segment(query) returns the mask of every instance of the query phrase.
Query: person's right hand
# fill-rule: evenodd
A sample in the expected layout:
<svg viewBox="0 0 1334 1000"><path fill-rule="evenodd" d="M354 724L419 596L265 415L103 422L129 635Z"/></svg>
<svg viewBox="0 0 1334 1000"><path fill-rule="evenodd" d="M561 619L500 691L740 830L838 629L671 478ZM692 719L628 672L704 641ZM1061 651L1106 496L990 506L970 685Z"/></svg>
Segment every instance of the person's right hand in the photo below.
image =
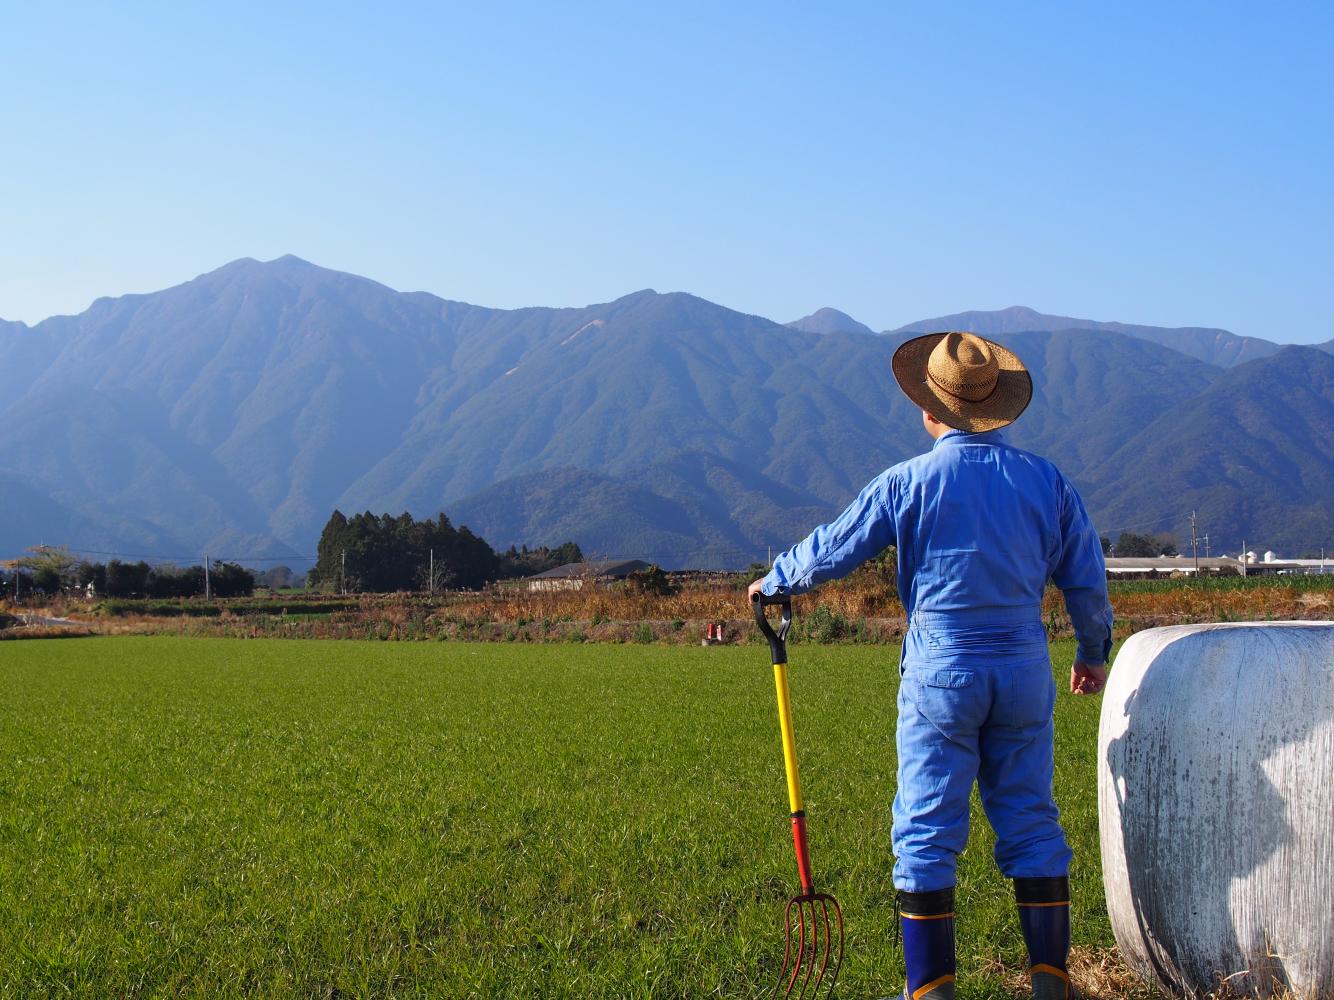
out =
<svg viewBox="0 0 1334 1000"><path fill-rule="evenodd" d="M1101 692L1106 684L1108 672L1106 665L1090 665L1076 658L1071 671L1070 691L1074 694L1079 695L1096 694Z"/></svg>

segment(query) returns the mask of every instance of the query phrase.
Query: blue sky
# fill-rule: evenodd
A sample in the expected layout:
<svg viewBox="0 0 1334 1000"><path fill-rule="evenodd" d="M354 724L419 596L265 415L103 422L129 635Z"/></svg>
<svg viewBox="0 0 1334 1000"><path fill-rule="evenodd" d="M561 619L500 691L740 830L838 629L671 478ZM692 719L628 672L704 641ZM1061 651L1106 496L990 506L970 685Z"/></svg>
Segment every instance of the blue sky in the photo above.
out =
<svg viewBox="0 0 1334 1000"><path fill-rule="evenodd" d="M492 306L585 305L646 287L685 291L784 322L831 304L880 329L952 311L1019 304L1082 317L1173 325L1211 325L1291 343L1334 337L1326 306L1334 272L1334 17L1328 4L759 4L261 5L0 5L0 317L33 322L53 313L82 311L96 296L168 287L243 255L266 259L288 252L394 286Z"/></svg>

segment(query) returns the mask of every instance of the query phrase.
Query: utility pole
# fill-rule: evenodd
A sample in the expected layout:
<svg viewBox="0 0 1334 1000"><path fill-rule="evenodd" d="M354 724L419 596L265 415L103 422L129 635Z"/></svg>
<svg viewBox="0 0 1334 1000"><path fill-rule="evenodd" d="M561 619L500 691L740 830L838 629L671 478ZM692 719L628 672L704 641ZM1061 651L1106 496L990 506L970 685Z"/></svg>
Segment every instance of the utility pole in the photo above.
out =
<svg viewBox="0 0 1334 1000"><path fill-rule="evenodd" d="M1241 574L1244 579L1247 575L1247 551L1246 542L1243 538L1241 558Z"/></svg>
<svg viewBox="0 0 1334 1000"><path fill-rule="evenodd" d="M205 574L206 592L205 594L206 600L211 599L210 557L206 554L205 561Z"/></svg>
<svg viewBox="0 0 1334 1000"><path fill-rule="evenodd" d="M433 547L430 551L430 557L428 575L428 590L431 596L433 596L435 579L434 574L434 554Z"/></svg>
<svg viewBox="0 0 1334 1000"><path fill-rule="evenodd" d="M1190 514L1191 528L1191 539L1195 575L1197 578L1199 573L1198 554L1198 540L1196 530L1196 511L1193 510Z"/></svg>
<svg viewBox="0 0 1334 1000"><path fill-rule="evenodd" d="M1211 552L1209 535L1206 533L1203 537L1203 539L1206 551L1206 559L1210 558L1210 552Z"/></svg>
<svg viewBox="0 0 1334 1000"><path fill-rule="evenodd" d="M346 594L346 551L344 548L341 552L340 585L340 594Z"/></svg>

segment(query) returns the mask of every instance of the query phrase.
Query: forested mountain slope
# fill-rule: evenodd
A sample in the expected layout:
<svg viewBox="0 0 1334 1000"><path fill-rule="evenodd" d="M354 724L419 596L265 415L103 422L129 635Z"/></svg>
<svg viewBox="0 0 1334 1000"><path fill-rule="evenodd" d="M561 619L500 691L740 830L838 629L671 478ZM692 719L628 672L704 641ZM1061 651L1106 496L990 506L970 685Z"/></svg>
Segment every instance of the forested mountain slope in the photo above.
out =
<svg viewBox="0 0 1334 1000"><path fill-rule="evenodd" d="M827 309L789 327L681 293L642 292L583 308L496 310L410 293L287 257L267 262L240 260L163 292L98 300L84 313L29 326L0 322L0 478L13 511L0 532L4 551L41 541L137 552L163 550L277 558L309 554L332 509L448 514L499 545L578 542L589 552L651 558L667 564L744 565L838 511L874 473L927 447L920 417L894 385L888 359L910 330L888 335L836 330L851 318ZM1262 407L1281 376L1309 405L1287 414L1296 440L1328 444L1319 401L1330 401L1316 349L1297 351L1306 363L1215 365L1146 337L1111 330L1019 330L1039 314L1024 313L974 324L1017 349L1033 371L1036 396L1011 438L1056 460L1082 489L1105 531L1157 516L1179 470L1194 468L1193 488L1235 498L1233 478L1175 453L1161 437L1174 424L1249 435L1256 450L1280 453L1259 423L1219 411L1224 402ZM1327 446L1311 456L1299 484L1248 482L1246 508L1219 499L1218 523L1243 525L1262 545L1283 545L1290 514L1333 461ZM1157 475L1140 459L1152 454Z"/></svg>

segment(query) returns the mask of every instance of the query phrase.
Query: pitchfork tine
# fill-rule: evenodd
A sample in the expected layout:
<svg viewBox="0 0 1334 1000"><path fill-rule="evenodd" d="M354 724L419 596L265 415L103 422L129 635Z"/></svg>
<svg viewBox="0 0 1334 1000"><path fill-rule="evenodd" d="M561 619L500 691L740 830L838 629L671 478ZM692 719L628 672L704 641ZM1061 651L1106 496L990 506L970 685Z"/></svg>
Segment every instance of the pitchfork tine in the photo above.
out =
<svg viewBox="0 0 1334 1000"><path fill-rule="evenodd" d="M821 899L821 914L824 926L824 948L817 981L817 987L823 978L829 962L831 947L831 931L828 910L828 903Z"/></svg>
<svg viewBox="0 0 1334 1000"><path fill-rule="evenodd" d="M794 982L803 965L807 965L806 976L802 981L801 991L798 995L798 1000L804 998L806 987L809 980L810 970L805 958L806 954L806 912L804 904L798 903L799 928L800 932L798 958L798 964L794 974ZM812 925L812 933L815 926Z"/></svg>
<svg viewBox="0 0 1334 1000"><path fill-rule="evenodd" d="M831 997L835 988L843 959L844 931L841 909L837 901L832 896L828 896L825 901L827 917L828 904L832 903L834 909L839 935L837 949L834 958L834 965L829 985L829 993Z"/></svg>
<svg viewBox="0 0 1334 1000"><path fill-rule="evenodd" d="M783 963L780 973L778 985L781 989L787 977L789 965L791 958L792 931L791 916L792 900L787 905L785 912L785 945ZM791 985L790 982L784 993L785 998L790 993Z"/></svg>
<svg viewBox="0 0 1334 1000"><path fill-rule="evenodd" d="M829 927L827 916L827 908L823 900L819 900L822 910L821 916L824 923L823 955L817 966L816 960L820 953L820 947L819 920L817 920L816 904L817 900L813 899L810 904L812 925L813 929L811 955L811 969L808 973L809 978L813 972L813 980L811 984L811 994L813 998L819 995L821 983L827 967L830 948Z"/></svg>
<svg viewBox="0 0 1334 1000"><path fill-rule="evenodd" d="M806 976L802 981L802 991L797 1000L806 1000L806 990L811 984L811 976L815 971L815 951L819 948L820 938L820 922L815 920L815 901L811 899L811 937L810 960L806 964ZM815 975L815 988L819 989L820 977ZM806 905L802 904L802 916L806 915Z"/></svg>

